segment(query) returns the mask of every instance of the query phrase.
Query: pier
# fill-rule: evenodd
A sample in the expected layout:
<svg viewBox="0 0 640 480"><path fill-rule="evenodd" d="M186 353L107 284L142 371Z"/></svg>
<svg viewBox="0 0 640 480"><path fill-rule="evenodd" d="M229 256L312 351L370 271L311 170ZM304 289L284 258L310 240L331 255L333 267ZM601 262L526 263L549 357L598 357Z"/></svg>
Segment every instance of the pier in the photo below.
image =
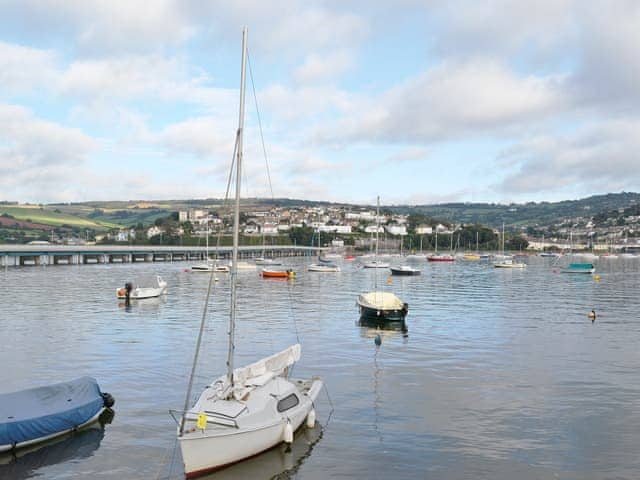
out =
<svg viewBox="0 0 640 480"><path fill-rule="evenodd" d="M0 267L10 267L48 265L72 265L147 262L202 261L207 257L207 247L161 246L78 245L0 245ZM323 250L316 247L294 246L247 246L239 248L239 258L253 258L263 255L270 257L292 257L316 255ZM210 259L230 259L232 247L208 247L208 254Z"/></svg>

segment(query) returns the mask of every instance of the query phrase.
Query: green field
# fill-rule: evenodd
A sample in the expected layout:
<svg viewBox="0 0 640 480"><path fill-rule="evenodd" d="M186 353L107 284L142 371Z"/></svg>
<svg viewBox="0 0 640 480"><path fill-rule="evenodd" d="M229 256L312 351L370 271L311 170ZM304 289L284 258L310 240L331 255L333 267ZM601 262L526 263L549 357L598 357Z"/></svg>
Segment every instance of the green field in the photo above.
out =
<svg viewBox="0 0 640 480"><path fill-rule="evenodd" d="M16 219L36 223L58 227L65 225L70 227L87 228L98 230L104 230L121 227L118 223L85 218L71 214L64 213L60 207L49 206L39 207L41 206L23 205L18 206L12 205L0 205L0 215L5 214L10 215Z"/></svg>

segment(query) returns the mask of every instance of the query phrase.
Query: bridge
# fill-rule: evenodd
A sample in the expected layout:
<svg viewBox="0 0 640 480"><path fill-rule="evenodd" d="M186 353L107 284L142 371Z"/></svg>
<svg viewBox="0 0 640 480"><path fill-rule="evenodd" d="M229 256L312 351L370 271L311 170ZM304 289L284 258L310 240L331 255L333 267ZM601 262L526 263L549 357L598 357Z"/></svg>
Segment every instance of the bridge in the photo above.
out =
<svg viewBox="0 0 640 480"><path fill-rule="evenodd" d="M77 245L0 245L0 267L44 265L67 265L148 262L203 261L207 256L207 247L165 246ZM239 248L239 258L254 258L263 255L269 257L291 257L316 255L324 249L315 247L297 246L244 246ZM208 247L208 258L231 258L232 247Z"/></svg>

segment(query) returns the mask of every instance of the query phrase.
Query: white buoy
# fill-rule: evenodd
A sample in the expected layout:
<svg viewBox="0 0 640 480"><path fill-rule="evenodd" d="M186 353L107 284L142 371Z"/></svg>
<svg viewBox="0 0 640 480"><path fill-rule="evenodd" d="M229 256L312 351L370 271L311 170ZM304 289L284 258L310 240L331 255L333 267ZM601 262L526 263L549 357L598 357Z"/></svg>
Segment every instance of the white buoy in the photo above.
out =
<svg viewBox="0 0 640 480"><path fill-rule="evenodd" d="M309 428L313 428L315 425L316 418L316 414L314 409L311 409L307 417L306 422L306 426Z"/></svg>
<svg viewBox="0 0 640 480"><path fill-rule="evenodd" d="M293 442L293 429L291 424L288 420L286 426L285 424L284 435L284 442L290 444Z"/></svg>

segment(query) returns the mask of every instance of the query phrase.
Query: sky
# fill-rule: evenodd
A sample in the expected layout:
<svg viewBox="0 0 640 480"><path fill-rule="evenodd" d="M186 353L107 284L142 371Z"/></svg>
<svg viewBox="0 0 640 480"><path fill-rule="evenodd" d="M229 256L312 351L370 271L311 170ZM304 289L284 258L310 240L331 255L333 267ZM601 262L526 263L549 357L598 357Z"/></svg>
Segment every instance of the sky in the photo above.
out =
<svg viewBox="0 0 640 480"><path fill-rule="evenodd" d="M379 194L383 204L407 203L556 201L612 192L640 190L640 2L634 0L438 1L423 0L359 1L152 0L148 2L83 0L0 0L0 200L41 203L107 200L217 198L224 196L238 121L242 26L248 26L250 75L247 87L243 196L277 197L373 204Z"/></svg>

